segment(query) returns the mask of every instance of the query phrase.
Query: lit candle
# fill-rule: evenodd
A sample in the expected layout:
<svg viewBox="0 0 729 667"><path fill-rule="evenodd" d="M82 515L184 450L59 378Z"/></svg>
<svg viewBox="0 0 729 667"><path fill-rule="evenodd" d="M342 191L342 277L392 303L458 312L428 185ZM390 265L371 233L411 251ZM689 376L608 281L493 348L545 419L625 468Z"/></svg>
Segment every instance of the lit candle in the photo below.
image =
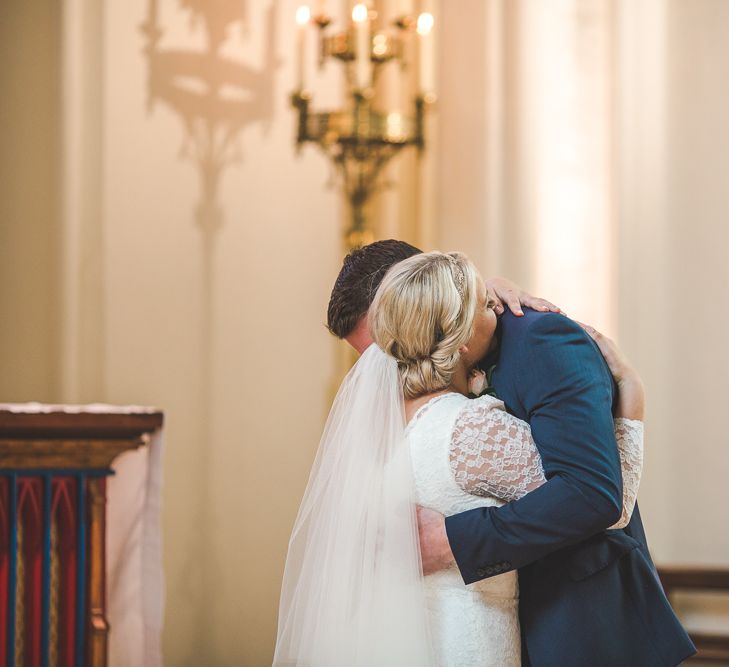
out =
<svg viewBox="0 0 729 667"><path fill-rule="evenodd" d="M371 65L369 23L368 9L365 5L360 3L355 5L352 11L352 19L354 24L355 42L355 84L358 89L362 90L366 88L370 85L370 79Z"/></svg>
<svg viewBox="0 0 729 667"><path fill-rule="evenodd" d="M305 69L306 47L306 34L310 18L310 10L308 6L299 6L296 12L298 54L297 73L297 91L303 91L305 87Z"/></svg>
<svg viewBox="0 0 729 667"><path fill-rule="evenodd" d="M419 51L420 69L419 75L420 93L425 94L433 92L434 88L435 69L434 48L432 30L434 23L434 19L432 14L425 12L419 15L417 21L417 32L419 36L419 43L420 47Z"/></svg>

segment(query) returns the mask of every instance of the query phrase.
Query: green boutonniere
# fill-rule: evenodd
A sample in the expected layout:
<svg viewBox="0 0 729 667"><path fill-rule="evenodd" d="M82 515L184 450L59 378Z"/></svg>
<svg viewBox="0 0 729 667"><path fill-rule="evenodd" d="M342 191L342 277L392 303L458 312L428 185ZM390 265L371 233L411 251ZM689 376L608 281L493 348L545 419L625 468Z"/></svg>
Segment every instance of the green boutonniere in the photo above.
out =
<svg viewBox="0 0 729 667"><path fill-rule="evenodd" d="M468 382L469 394L474 397L478 397L484 395L489 395L497 398L496 392L493 386L492 379L495 365L491 365L486 371L477 368L472 370L469 375Z"/></svg>
<svg viewBox="0 0 729 667"><path fill-rule="evenodd" d="M493 397L498 398L495 388L493 385L493 374L497 365L493 364L486 371L487 385L483 393L489 395Z"/></svg>

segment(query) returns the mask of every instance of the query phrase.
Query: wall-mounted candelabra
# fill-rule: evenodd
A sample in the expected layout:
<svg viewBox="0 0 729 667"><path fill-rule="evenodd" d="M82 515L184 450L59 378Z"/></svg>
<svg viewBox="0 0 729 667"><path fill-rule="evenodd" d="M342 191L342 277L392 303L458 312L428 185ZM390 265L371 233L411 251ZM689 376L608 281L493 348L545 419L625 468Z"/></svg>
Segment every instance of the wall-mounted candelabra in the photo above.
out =
<svg viewBox="0 0 729 667"><path fill-rule="evenodd" d="M330 32L331 19L323 10L314 17L307 6L299 7L296 14L298 49L297 89L292 96L292 104L298 110L297 146L301 147L305 142L315 142L329 156L342 176L345 193L351 206L351 223L346 233L347 247L353 248L371 240L372 233L366 222L365 205L378 186L378 176L390 159L406 146L413 145L422 150L425 144L424 119L426 108L436 100L433 90L434 71L433 16L429 13L397 16L391 25L379 27L377 12L363 4L356 4L351 11L351 22L341 32ZM334 58L344 63L346 79L345 103L343 110L315 112L311 109L312 94L306 87L306 54L308 33L313 29L317 31L319 68L323 66L327 59ZM414 50L405 48L413 40L417 40L418 91L406 106L411 108L388 112L376 109L373 103L375 85L380 68L389 63L399 63L402 77L414 71L405 54Z"/></svg>

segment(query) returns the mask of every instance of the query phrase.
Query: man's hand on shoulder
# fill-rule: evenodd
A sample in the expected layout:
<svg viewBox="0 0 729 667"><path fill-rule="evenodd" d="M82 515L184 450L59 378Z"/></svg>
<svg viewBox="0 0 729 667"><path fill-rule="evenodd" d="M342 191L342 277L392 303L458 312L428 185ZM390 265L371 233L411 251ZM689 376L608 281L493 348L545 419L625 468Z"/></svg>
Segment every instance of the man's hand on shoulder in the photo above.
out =
<svg viewBox="0 0 729 667"><path fill-rule="evenodd" d="M419 506L416 507L417 512L418 530L421 554L423 574L425 576L447 568L455 561L448 539L445 527L445 516L433 510Z"/></svg>

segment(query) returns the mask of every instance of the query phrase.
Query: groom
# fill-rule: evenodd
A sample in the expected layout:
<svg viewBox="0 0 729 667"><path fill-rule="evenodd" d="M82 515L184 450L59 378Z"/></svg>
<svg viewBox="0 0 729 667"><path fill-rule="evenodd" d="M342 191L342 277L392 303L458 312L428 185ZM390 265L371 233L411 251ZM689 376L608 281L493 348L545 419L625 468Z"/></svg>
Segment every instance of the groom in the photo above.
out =
<svg viewBox="0 0 729 667"><path fill-rule="evenodd" d="M675 616L661 588L648 549L637 505L625 530L605 530L620 518L622 507L622 478L613 429L612 409L617 394L611 374L596 345L581 327L561 314L519 307L534 305L539 301L496 282L489 286L511 309L501 315L497 331L499 343L492 385L511 413L529 422L549 481L523 498L500 507L479 508L446 518L427 509L419 509L421 549L426 574L456 563L467 584L512 570L519 569L522 664L535 666L674 667L694 653L695 648ZM328 329L362 353L372 341L367 328L367 310L385 273L392 265L421 251L403 242L390 240L371 244L348 254L335 284L328 309Z"/></svg>

